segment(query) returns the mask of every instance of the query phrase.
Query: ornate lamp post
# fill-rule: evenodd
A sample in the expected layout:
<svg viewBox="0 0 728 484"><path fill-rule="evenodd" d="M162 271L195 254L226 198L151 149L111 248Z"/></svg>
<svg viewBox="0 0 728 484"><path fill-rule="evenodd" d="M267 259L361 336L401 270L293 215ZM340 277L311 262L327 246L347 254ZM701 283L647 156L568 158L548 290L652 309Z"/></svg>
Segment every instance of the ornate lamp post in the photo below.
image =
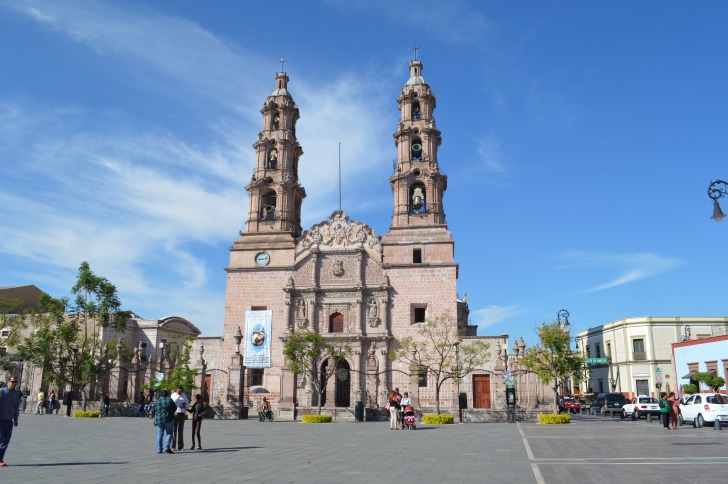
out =
<svg viewBox="0 0 728 484"><path fill-rule="evenodd" d="M722 211L718 201L719 198L726 196L728 186L728 182L721 180L718 180L711 182L708 188L708 195L713 201L714 209L711 218L717 222L721 222L726 216ZM723 185L722 187L718 185Z"/></svg>
<svg viewBox="0 0 728 484"><path fill-rule="evenodd" d="M240 346L244 337L239 326L238 327L234 337L236 344L236 349L235 354L239 368L235 369L239 371L238 392L238 419L248 419L248 407L244 403L244 375L245 369L242 356L240 352Z"/></svg>
<svg viewBox="0 0 728 484"><path fill-rule="evenodd" d="M455 348L456 362L456 371L457 393L457 397L459 413L459 423L462 423L462 406L460 403L460 378L459 355L459 346L460 342L459 340L454 343Z"/></svg>
<svg viewBox="0 0 728 484"><path fill-rule="evenodd" d="M76 344L72 348L72 365L71 386L67 402L67 416L70 418L71 414L74 392L75 380L76 362L78 353L78 348Z"/></svg>
<svg viewBox="0 0 728 484"><path fill-rule="evenodd" d="M566 309L562 309L557 312L557 321L561 328L565 333L568 333L570 325L569 318L570 314ZM567 383L565 379L562 379L561 385L562 387L562 402L566 395L566 389Z"/></svg>

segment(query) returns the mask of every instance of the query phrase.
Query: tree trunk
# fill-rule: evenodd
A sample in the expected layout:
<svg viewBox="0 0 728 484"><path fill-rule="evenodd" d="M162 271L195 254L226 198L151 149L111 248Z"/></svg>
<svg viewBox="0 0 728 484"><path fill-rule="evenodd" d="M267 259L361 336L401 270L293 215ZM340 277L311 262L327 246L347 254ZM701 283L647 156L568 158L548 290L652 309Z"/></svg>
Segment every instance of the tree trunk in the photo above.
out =
<svg viewBox="0 0 728 484"><path fill-rule="evenodd" d="M440 386L436 385L435 393L436 413L436 414L440 414Z"/></svg>
<svg viewBox="0 0 728 484"><path fill-rule="evenodd" d="M559 389L558 380L556 380L557 382L555 386L554 387L555 399L554 403L555 407L555 413L558 414L560 413L559 400Z"/></svg>

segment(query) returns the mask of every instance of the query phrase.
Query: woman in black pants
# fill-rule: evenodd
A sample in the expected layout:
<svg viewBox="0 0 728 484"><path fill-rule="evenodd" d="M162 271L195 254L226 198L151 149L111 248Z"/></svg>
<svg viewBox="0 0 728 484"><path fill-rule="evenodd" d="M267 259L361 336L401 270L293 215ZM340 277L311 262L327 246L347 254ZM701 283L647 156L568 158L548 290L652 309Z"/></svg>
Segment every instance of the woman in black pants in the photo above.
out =
<svg viewBox="0 0 728 484"><path fill-rule="evenodd" d="M666 394L662 393L659 398L659 405L661 414L661 419L666 430L670 430L670 413L669 415L671 405L669 403L666 399Z"/></svg>
<svg viewBox="0 0 728 484"><path fill-rule="evenodd" d="M192 414L193 425L192 432L192 446L190 450L195 450L195 442L197 442L197 448L202 451L200 431L202 421L206 412L206 406L202 399L202 395L198 394L195 397L195 401L190 410Z"/></svg>

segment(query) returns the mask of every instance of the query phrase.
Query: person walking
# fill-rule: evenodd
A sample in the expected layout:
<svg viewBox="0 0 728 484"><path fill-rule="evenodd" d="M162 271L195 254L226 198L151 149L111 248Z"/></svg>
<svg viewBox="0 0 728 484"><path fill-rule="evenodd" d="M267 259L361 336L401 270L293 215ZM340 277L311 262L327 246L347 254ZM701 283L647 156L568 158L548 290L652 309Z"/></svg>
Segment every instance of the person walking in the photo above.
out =
<svg viewBox="0 0 728 484"><path fill-rule="evenodd" d="M150 393L150 394L146 396L144 409L148 419L151 417L151 411L153 404L153 400L151 392Z"/></svg>
<svg viewBox="0 0 728 484"><path fill-rule="evenodd" d="M41 415L44 407L45 397L45 392L41 389L39 389L37 396L38 399L37 404L36 415Z"/></svg>
<svg viewBox="0 0 728 484"><path fill-rule="evenodd" d="M17 382L16 377L11 377L6 386L0 389L0 468L6 465L4 458L12 436L13 428L18 426L18 422L20 406L20 394L16 388Z"/></svg>
<svg viewBox="0 0 728 484"><path fill-rule="evenodd" d="M184 449L184 439L183 435L184 431L184 424L186 419L186 415L189 408L189 401L182 387L178 386L175 392L171 396L171 398L177 406L177 408L174 414L174 427L172 439L172 448L180 451Z"/></svg>
<svg viewBox="0 0 728 484"><path fill-rule="evenodd" d="M175 421L174 416L178 407L169 395L169 391L164 389L162 397L157 398L152 411L156 428L157 442L157 453L163 453L163 437L166 432L166 438L164 444L164 453L173 454L171 447L174 430L174 425Z"/></svg>
<svg viewBox="0 0 728 484"><path fill-rule="evenodd" d="M405 391L402 399L400 402L401 407L400 416L400 428L404 429L405 428L404 421L404 410L407 406L411 406L412 405L412 401L407 391Z"/></svg>
<svg viewBox="0 0 728 484"><path fill-rule="evenodd" d="M669 430L670 422L670 416L669 414L671 405L666 399L666 393L661 393L660 396L659 405L661 416L661 420L663 424L665 430Z"/></svg>
<svg viewBox="0 0 728 484"><path fill-rule="evenodd" d="M197 440L197 448L202 451L200 431L202 422L207 409L200 393L195 396L195 401L190 410L192 414L193 427L192 432L192 446L190 450L195 450L195 437Z"/></svg>
<svg viewBox="0 0 728 484"><path fill-rule="evenodd" d="M103 417L108 418L109 414L110 402L109 394L107 393L106 393L103 398L102 403L102 409L100 417Z"/></svg>
<svg viewBox="0 0 728 484"><path fill-rule="evenodd" d="M264 418L263 419L264 422L267 418L270 422L271 421L273 420L272 415L271 405L269 401L268 401L266 397L263 397L262 405Z"/></svg>
<svg viewBox="0 0 728 484"><path fill-rule="evenodd" d="M142 391L138 397L137 396L136 403L137 407L136 409L135 416L138 417L145 416L144 408L145 400L144 394Z"/></svg>
<svg viewBox="0 0 728 484"><path fill-rule="evenodd" d="M670 406L670 410L669 414L673 429L677 429L679 410L679 402L676 397L674 392L671 392L666 400Z"/></svg>

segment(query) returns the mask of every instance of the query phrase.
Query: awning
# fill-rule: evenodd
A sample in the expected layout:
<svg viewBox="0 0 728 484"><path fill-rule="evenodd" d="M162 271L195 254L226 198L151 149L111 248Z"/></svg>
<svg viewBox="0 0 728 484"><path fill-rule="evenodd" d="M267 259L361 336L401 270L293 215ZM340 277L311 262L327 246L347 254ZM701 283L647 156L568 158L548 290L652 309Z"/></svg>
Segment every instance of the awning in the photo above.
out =
<svg viewBox="0 0 728 484"><path fill-rule="evenodd" d="M695 373L697 373L697 371L691 371L688 373L680 379L685 379L690 380Z"/></svg>

